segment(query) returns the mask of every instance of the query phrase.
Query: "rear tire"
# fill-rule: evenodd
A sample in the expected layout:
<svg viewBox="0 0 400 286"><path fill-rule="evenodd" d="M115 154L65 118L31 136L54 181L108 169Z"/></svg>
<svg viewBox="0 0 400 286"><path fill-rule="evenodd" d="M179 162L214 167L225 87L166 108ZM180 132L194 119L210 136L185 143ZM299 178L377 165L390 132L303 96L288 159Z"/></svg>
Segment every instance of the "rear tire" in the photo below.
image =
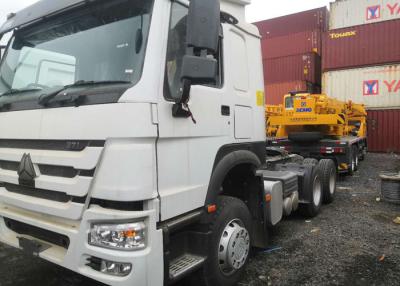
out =
<svg viewBox="0 0 400 286"><path fill-rule="evenodd" d="M318 168L321 177L321 181L323 197L323 203L328 204L333 202L335 197L336 189L337 175L336 166L333 160L329 159L323 159L319 161Z"/></svg>
<svg viewBox="0 0 400 286"><path fill-rule="evenodd" d="M313 158L306 158L305 160L304 158L303 165L318 165L318 161L319 162L317 159Z"/></svg>
<svg viewBox="0 0 400 286"><path fill-rule="evenodd" d="M316 168L314 168L312 175L310 187L306 192L309 192L307 197L311 198L311 202L310 202L306 204L301 204L299 207L300 211L302 215L308 218L312 218L318 215L320 211L323 197L321 180L320 175Z"/></svg>
<svg viewBox="0 0 400 286"><path fill-rule="evenodd" d="M245 267L248 262L251 244L251 215L245 203L237 198L225 196L220 196L217 200L217 211L214 215L210 224L210 229L212 233L211 238L211 247L208 251L208 258L203 268L203 273L199 277L205 285L211 286L218 285L224 285L228 286L235 285L239 282Z"/></svg>

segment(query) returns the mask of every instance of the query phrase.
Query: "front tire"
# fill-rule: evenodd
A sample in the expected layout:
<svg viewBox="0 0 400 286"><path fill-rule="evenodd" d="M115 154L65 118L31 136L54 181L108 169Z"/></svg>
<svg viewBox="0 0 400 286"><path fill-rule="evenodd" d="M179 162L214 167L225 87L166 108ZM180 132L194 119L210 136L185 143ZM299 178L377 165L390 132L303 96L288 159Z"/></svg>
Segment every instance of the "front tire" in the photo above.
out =
<svg viewBox="0 0 400 286"><path fill-rule="evenodd" d="M204 265L202 278L205 285L212 286L216 285L227 286L235 285L239 282L249 258L251 243L251 215L245 203L235 197L221 196L217 200L217 211L214 216L210 225L210 229L212 233L211 238L211 247L208 251L208 258L206 264Z"/></svg>

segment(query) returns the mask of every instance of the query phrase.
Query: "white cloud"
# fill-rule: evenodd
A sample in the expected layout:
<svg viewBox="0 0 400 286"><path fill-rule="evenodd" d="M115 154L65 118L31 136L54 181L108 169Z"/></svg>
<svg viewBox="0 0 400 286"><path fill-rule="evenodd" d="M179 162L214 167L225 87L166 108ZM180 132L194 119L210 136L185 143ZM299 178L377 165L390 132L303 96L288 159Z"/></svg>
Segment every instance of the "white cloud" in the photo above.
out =
<svg viewBox="0 0 400 286"><path fill-rule="evenodd" d="M308 10L325 6L328 6L330 2L333 2L333 0L252 0L252 4L247 7L246 14L248 21L253 22L277 17Z"/></svg>
<svg viewBox="0 0 400 286"><path fill-rule="evenodd" d="M5 22L8 14L17 12L22 9L38 1L36 0L20 0L16 1L8 0L2 0L2 2L0 6L0 26ZM5 44L8 39L6 38L8 37L4 37L1 42L1 44Z"/></svg>
<svg viewBox="0 0 400 286"><path fill-rule="evenodd" d="M6 21L6 17L9 13L16 12L38 1L36 0L20 0L16 1L10 0L3 0L0 2L2 2L0 6L0 22L2 23Z"/></svg>

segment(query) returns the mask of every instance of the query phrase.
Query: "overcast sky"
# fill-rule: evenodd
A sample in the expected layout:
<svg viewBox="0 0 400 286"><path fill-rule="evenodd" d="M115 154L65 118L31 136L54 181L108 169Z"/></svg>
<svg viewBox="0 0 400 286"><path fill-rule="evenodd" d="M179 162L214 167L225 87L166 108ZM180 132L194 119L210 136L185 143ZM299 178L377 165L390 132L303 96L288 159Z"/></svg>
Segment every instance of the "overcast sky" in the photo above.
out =
<svg viewBox="0 0 400 286"><path fill-rule="evenodd" d="M247 7L247 17L248 21L252 22L276 17L284 15L302 11L327 5L334 0L252 0L252 4ZM38 0L1 0L0 9L0 22L2 23L6 20L6 15L12 12L16 12L31 4L36 2Z"/></svg>

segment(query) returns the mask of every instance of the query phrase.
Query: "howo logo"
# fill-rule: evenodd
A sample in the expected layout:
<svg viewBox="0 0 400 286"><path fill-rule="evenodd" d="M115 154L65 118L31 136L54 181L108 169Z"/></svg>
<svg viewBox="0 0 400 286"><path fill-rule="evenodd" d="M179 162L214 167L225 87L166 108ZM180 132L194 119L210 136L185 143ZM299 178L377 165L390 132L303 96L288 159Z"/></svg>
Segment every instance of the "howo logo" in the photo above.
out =
<svg viewBox="0 0 400 286"><path fill-rule="evenodd" d="M35 181L34 181L37 176L34 166L32 162L30 154L23 154L21 161L18 168L18 174L19 184L21 185L33 187L35 186Z"/></svg>
<svg viewBox="0 0 400 286"><path fill-rule="evenodd" d="M368 80L363 82L363 95L366 96L373 96L380 95L380 87L382 86L384 90L384 92L389 94L392 93L400 93L400 80L393 80L387 81L389 80L384 80L382 85L381 85L379 80Z"/></svg>
<svg viewBox="0 0 400 286"><path fill-rule="evenodd" d="M400 2L392 2L394 3L389 3L385 6L379 5L370 6L366 8L366 17L367 21L371 21L381 19L382 15L382 14L386 9L388 12L389 16L393 16L400 15Z"/></svg>

